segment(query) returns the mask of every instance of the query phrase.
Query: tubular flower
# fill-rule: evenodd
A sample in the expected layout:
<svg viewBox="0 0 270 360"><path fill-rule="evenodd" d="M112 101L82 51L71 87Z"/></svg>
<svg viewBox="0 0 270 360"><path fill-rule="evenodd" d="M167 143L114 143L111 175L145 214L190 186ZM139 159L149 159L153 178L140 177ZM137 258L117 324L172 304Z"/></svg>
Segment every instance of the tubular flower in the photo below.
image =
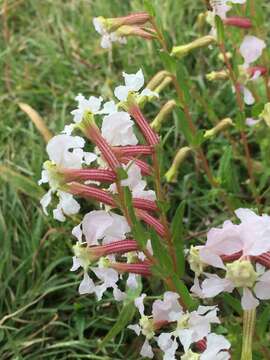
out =
<svg viewBox="0 0 270 360"><path fill-rule="evenodd" d="M85 143L84 139L78 136L71 136L62 134L54 137L48 142L46 149L50 159L51 160L44 163L41 178L38 184L49 183L50 189L42 198L40 201L44 212L47 216L47 208L52 199L52 194L55 193L59 196L59 202L56 209L53 212L54 218L60 221L65 221L65 215L71 215L75 214L79 211L80 207L78 203L71 194L66 193L64 190L65 180L61 173L62 168L70 169L81 168L83 164L89 164L96 159L95 154L82 151Z"/></svg>

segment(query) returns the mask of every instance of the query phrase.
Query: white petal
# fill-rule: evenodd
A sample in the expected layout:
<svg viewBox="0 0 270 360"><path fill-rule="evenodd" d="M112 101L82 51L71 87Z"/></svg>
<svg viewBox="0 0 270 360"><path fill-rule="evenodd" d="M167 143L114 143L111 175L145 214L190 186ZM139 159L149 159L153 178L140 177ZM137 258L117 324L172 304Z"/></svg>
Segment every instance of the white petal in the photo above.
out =
<svg viewBox="0 0 270 360"><path fill-rule="evenodd" d="M127 328L132 330L137 334L135 335L139 336L141 332L141 329L139 325L137 324L133 324L135 325L131 325L127 326Z"/></svg>
<svg viewBox="0 0 270 360"><path fill-rule="evenodd" d="M145 315L144 314L144 299L146 296L147 295L143 293L143 294L140 295L140 296L135 299L134 303L137 308L138 309L141 316Z"/></svg>
<svg viewBox="0 0 270 360"><path fill-rule="evenodd" d="M243 87L244 100L245 104L250 105L254 104L255 100L254 96L253 95L250 90L246 87Z"/></svg>
<svg viewBox="0 0 270 360"><path fill-rule="evenodd" d="M128 278L126 284L128 288L134 289L138 288L138 283L137 279L138 275L130 273L128 276Z"/></svg>
<svg viewBox="0 0 270 360"><path fill-rule="evenodd" d="M94 282L92 280L87 273L86 271L84 274L84 276L82 282L80 284L79 289L79 293L82 294L90 294L94 292L95 286Z"/></svg>
<svg viewBox="0 0 270 360"><path fill-rule="evenodd" d="M52 191L51 189L40 199L40 203L42 207L43 211L46 214L44 215L48 215L47 208L50 203L52 199Z"/></svg>
<svg viewBox="0 0 270 360"><path fill-rule="evenodd" d="M125 86L121 85L117 87L116 87L114 91L114 94L118 100L122 101L126 101L129 91L129 89Z"/></svg>
<svg viewBox="0 0 270 360"><path fill-rule="evenodd" d="M179 297L179 295L173 292L168 291L164 293L164 299L162 300L155 300L153 304L152 310L153 318L155 322L164 321L177 321L182 313L183 310L178 301Z"/></svg>
<svg viewBox="0 0 270 360"><path fill-rule="evenodd" d="M232 291L234 287L232 283L229 280L220 278L220 277L215 274L206 274L208 278L203 281L201 285L202 290L204 295L207 297L213 297L219 294L224 291L230 292Z"/></svg>
<svg viewBox="0 0 270 360"><path fill-rule="evenodd" d="M125 85L130 89L128 90L136 92L138 91L143 87L144 83L144 76L141 68L136 74L128 74L124 72L123 73L123 74L125 81Z"/></svg>
<svg viewBox="0 0 270 360"><path fill-rule="evenodd" d="M98 245L98 240L102 239L104 237L106 229L111 225L112 225L113 221L112 217L105 211L101 210L96 210L98 211L92 211L85 215L82 222L82 230L84 235L85 235L87 243L89 246L94 245Z"/></svg>
<svg viewBox="0 0 270 360"><path fill-rule="evenodd" d="M73 263L73 264L70 270L71 271L73 272L74 271L78 270L81 266L80 259L78 257L74 256L72 257Z"/></svg>
<svg viewBox="0 0 270 360"><path fill-rule="evenodd" d="M255 62L262 54L263 49L267 46L266 45L264 41L254 36L250 35L246 35L240 47L240 52L244 59L245 64L249 64Z"/></svg>
<svg viewBox="0 0 270 360"><path fill-rule="evenodd" d="M81 223L79 224L72 229L72 235L77 238L77 239L79 242L80 244L82 241L82 232Z"/></svg>
<svg viewBox="0 0 270 360"><path fill-rule="evenodd" d="M181 343L183 346L185 353L189 348L190 346L193 341L193 330L189 329L182 329L175 332L177 333L177 334Z"/></svg>
<svg viewBox="0 0 270 360"><path fill-rule="evenodd" d="M262 300L266 300L270 299L270 270L268 270L265 274L261 276L259 281L256 284L254 288L254 291L257 297L258 298Z"/></svg>
<svg viewBox="0 0 270 360"><path fill-rule="evenodd" d="M115 300L117 301L121 301L125 300L126 296L127 296L125 292L122 292L116 285L113 289L113 295Z"/></svg>
<svg viewBox="0 0 270 360"><path fill-rule="evenodd" d="M260 121L259 119L247 118L245 122L247 126L251 127L257 125Z"/></svg>
<svg viewBox="0 0 270 360"><path fill-rule="evenodd" d="M112 100L113 101L109 101L105 103L104 104L102 110L99 111L100 114L109 114L109 115L117 112L117 107L114 101Z"/></svg>
<svg viewBox="0 0 270 360"><path fill-rule="evenodd" d="M86 165L88 165L93 162L97 159L97 155L95 153L89 152L84 152L83 154Z"/></svg>
<svg viewBox="0 0 270 360"><path fill-rule="evenodd" d="M208 264L214 267L225 269L225 266L220 256L211 251L211 249L206 247L202 247L199 252L200 257L202 261L206 264Z"/></svg>
<svg viewBox="0 0 270 360"><path fill-rule="evenodd" d="M41 174L41 178L38 182L38 185L40 185L44 183L48 183L49 181L49 172L46 170L42 170Z"/></svg>
<svg viewBox="0 0 270 360"><path fill-rule="evenodd" d="M159 94L155 92L154 92L151 90L147 88L145 88L140 94L140 96L155 97L159 97Z"/></svg>
<svg viewBox="0 0 270 360"><path fill-rule="evenodd" d="M259 301L255 298L250 289L246 288L244 288L243 291L243 295L241 301L242 308L245 310L251 310L255 308L259 305Z"/></svg>
<svg viewBox="0 0 270 360"><path fill-rule="evenodd" d="M53 218L61 222L63 222L67 219L66 218L64 215L61 204L60 202L55 209L53 211Z"/></svg>
<svg viewBox="0 0 270 360"><path fill-rule="evenodd" d="M73 197L73 195L62 191L58 191L58 195L60 200L59 203L59 205L62 209L64 214L69 215L73 215L78 213L80 209L80 205Z"/></svg>
<svg viewBox="0 0 270 360"><path fill-rule="evenodd" d="M154 354L148 340L146 339L141 349L140 354L141 355L148 358L152 359L154 356Z"/></svg>

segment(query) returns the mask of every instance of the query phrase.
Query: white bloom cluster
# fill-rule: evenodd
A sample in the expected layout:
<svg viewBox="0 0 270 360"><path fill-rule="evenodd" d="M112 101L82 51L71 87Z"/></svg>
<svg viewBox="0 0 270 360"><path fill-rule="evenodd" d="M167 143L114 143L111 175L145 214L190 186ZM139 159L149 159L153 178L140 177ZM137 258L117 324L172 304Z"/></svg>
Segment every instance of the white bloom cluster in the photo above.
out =
<svg viewBox="0 0 270 360"><path fill-rule="evenodd" d="M259 305L258 299L264 300L270 298L270 270L265 271L265 268L259 262L260 256L270 251L270 216L266 215L259 216L249 209L238 209L235 213L242 223L238 224L234 224L230 221L226 221L221 228L213 228L208 232L206 244L197 248L199 256L196 261L202 264L201 269L207 266L211 266L225 272L225 277L221 278L216 274L209 273L202 271L206 278L200 283L197 277L191 290L198 296L202 298L212 298L224 291L231 292L236 288L242 293L242 306L244 310L249 310L254 308ZM194 270L194 263L192 263L195 258L191 255L189 259ZM226 264L223 264L227 257L230 261ZM253 264L255 261L255 269Z"/></svg>
<svg viewBox="0 0 270 360"><path fill-rule="evenodd" d="M145 357L150 358L154 358L154 353L150 343L156 342L159 347L162 351L164 355L163 360L176 360L176 350L181 346L185 354L180 359L190 359L188 356L192 354L196 354L196 359L209 360L221 359L225 360L231 358L227 351L230 347L230 343L222 336L211 333L211 324L219 324L220 322L217 316L218 307L212 306L199 306L197 310L190 312L184 311L182 307L179 303L179 295L173 292L164 292L163 300L156 300L153 302L151 315L145 315L144 299L146 298L146 293L135 299L135 304L140 314L140 319L138 324L127 326L138 335L142 334L145 338L140 354ZM191 352L191 346L206 337L206 345L203 353L198 354ZM173 327L171 331L163 332L162 327L169 324Z"/></svg>

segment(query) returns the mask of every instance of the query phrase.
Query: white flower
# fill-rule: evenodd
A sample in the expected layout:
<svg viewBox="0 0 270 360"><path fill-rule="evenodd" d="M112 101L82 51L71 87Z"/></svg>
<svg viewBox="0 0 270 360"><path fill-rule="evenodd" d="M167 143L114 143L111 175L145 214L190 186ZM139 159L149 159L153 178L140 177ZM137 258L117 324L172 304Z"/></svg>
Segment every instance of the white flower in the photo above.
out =
<svg viewBox="0 0 270 360"><path fill-rule="evenodd" d="M256 268L257 272L254 271L252 266L248 261L240 260L228 265L227 275L224 279L215 274L205 274L207 278L199 286L198 280L191 290L193 292L198 296L202 298L210 298L214 297L222 292L232 292L236 288L243 288L243 293L241 299L242 308L245 310L249 310L253 309L259 305L259 301L257 299L263 300L270 299L270 270L265 272L264 268L259 264L256 264ZM238 271L235 266L233 277L230 268L235 265L238 266Z"/></svg>
<svg viewBox="0 0 270 360"><path fill-rule="evenodd" d="M248 118L247 118L245 122L247 126L252 127L256 125L260 122L260 119Z"/></svg>
<svg viewBox="0 0 270 360"><path fill-rule="evenodd" d="M254 96L253 95L249 89L247 87L243 86L241 88L242 93L243 91L244 100L245 104L250 105L254 104L255 100Z"/></svg>
<svg viewBox="0 0 270 360"><path fill-rule="evenodd" d="M108 32L106 28L103 24L100 18L94 18L93 20L93 24L96 31L102 36L101 41L101 47L106 49L112 47L112 43L114 42L118 42L122 44L124 44L126 43L126 39L125 38L118 35L117 34L116 32Z"/></svg>
<svg viewBox="0 0 270 360"><path fill-rule="evenodd" d="M225 267L221 258L221 255L231 255L241 251L243 256L258 256L269 251L270 251L270 216L264 214L260 216L255 214L252 210L241 208L235 211L236 215L242 222L238 225L234 224L229 221L225 221L222 228L213 228L208 232L206 244L199 249L200 256L203 262L212 266L225 269Z"/></svg>
<svg viewBox="0 0 270 360"><path fill-rule="evenodd" d="M247 67L252 63L256 61L262 54L263 51L266 46L265 42L262 40L254 36L250 35L246 35L240 47L240 52L242 56L244 59L244 66Z"/></svg>
<svg viewBox="0 0 270 360"><path fill-rule="evenodd" d="M179 299L179 295L173 292L168 291L164 293L163 300L155 300L153 304L152 312L154 321L156 322L169 321L167 322L176 321L183 312L183 310L178 300Z"/></svg>
<svg viewBox="0 0 270 360"><path fill-rule="evenodd" d="M107 244L116 241L125 239L125 234L131 231L126 219L122 216L111 212L107 212L103 210L94 210L85 215L83 219L81 224L75 227L73 233L80 242L81 240L82 234L84 235L88 246L97 245L102 241L102 244Z"/></svg>
<svg viewBox="0 0 270 360"><path fill-rule="evenodd" d="M132 92L138 93L141 88L143 87L144 83L144 76L142 70L140 69L137 73L133 74L128 74L124 72L123 71L124 82L125 80L125 85L121 85L115 88L114 95L121 101L126 101L129 93ZM139 95L137 94L139 97L148 96L154 96L158 97L158 94L157 94L153 92L149 89L144 89Z"/></svg>
<svg viewBox="0 0 270 360"><path fill-rule="evenodd" d="M75 99L78 103L78 108L74 110L70 113L75 117L73 119L75 123L80 123L83 119L85 112L90 112L94 114L98 114L103 100L101 96L98 98L94 96L90 96L88 100L81 94L79 94Z"/></svg>
<svg viewBox="0 0 270 360"><path fill-rule="evenodd" d="M139 166L133 162L131 162L123 167L127 170L128 179L121 180L121 186L128 186L130 190L132 193L133 197L151 200L154 201L156 198L155 192L152 190L145 190L145 188L147 184L145 180L142 180L141 170ZM112 184L109 188L113 193L117 192L116 184Z"/></svg>
<svg viewBox="0 0 270 360"><path fill-rule="evenodd" d="M181 360L229 360L231 357L228 351L229 350L231 346L229 342L226 338L221 335L213 334L215 333L210 333L206 338L207 347L205 351L201 354L197 354L190 350L191 349L187 350L183 356L181 356Z"/></svg>
<svg viewBox="0 0 270 360"><path fill-rule="evenodd" d="M108 115L104 116L101 129L102 136L106 139L109 144L113 146L117 146L136 145L138 141L134 133L133 128L134 123L131 119L130 114L120 111L122 112L115 112Z"/></svg>
<svg viewBox="0 0 270 360"><path fill-rule="evenodd" d="M64 214L69 215L76 214L80 208L79 203L74 199L72 195L62 191L57 191L59 187L59 182L57 176L57 171L54 166L61 168L81 168L83 163L89 164L96 159L96 155L92 153L82 151L85 143L84 139L78 136L70 136L65 134L61 134L53 137L48 143L46 149L51 162L45 162L39 182L39 184L45 183L49 183L51 189L44 195L40 201L45 214L48 215L47 208L52 199L52 195L55 191L59 198L59 204L53 212L54 218L60 221L65 221L65 217Z"/></svg>

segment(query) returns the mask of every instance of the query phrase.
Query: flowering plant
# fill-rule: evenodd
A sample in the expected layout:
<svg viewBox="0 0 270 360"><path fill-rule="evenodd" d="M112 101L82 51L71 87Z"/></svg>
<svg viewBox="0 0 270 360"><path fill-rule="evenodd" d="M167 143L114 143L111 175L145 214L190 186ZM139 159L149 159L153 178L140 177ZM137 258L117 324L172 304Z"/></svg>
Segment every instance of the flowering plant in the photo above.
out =
<svg viewBox="0 0 270 360"><path fill-rule="evenodd" d="M75 240L72 271L82 270L82 279L79 288L79 294L94 294L99 301L110 290L116 302L123 302L123 309L113 330L113 335L126 326L142 339L139 353L145 358L182 359L232 359L237 354L235 334L228 320L223 323L218 316L226 306L233 310L237 319L242 316L243 322L241 360L252 360L252 343L256 321L256 313L264 301L270 299L270 217L266 213L265 183L270 179L255 168L260 166L252 157L249 137L256 137L257 133L267 132L270 122L269 108L270 92L267 64L266 42L259 36L255 2L242 0L218 0L209 2L209 10L198 17L198 24L203 24L205 34L187 44L172 46L160 26L156 10L150 1L145 1L145 11L115 18L96 17L93 21L94 27L101 36L101 46L111 52L114 42L124 46L129 37L139 37L146 41L152 41L164 66L145 86L145 76L141 68L135 73L123 72L123 83L114 89L114 99L105 99L91 95L88 99L80 93L76 98L77 108L71 112L73 121L47 143L48 160L44 164L40 184L47 183L50 188L40 201L44 211L48 216L48 205L57 201L52 217L61 222L71 218L75 222L72 234ZM184 240L185 198L177 208L170 206L168 184L177 184L178 174L185 162L193 155L198 174L203 174L209 186L208 192L224 205L224 218L236 216L240 222L225 221L222 227L216 228L210 224L206 242L199 242L200 234L194 235L195 241L188 245ZM213 51L221 63L222 69L206 73L206 79L210 82L218 81L230 82L237 107L234 117L226 117L214 123L211 128L201 129L195 124L190 93L192 84L183 60L195 51L203 48ZM165 155L161 130L172 114L176 114L183 145L177 150L169 168L164 169L161 162ZM209 163L207 148L224 133L229 143L217 171ZM165 103L151 122L145 115L148 104L160 104L162 91L170 85L175 89L174 96ZM239 159L247 174L240 187L234 177L233 158ZM147 293L147 282L159 281L158 293ZM268 350L258 341L258 348L262 356L267 356ZM88 211L86 204L89 200L98 205L97 209ZM257 94L257 87L265 86L262 94ZM138 309L138 321L131 321ZM194 101L199 101L200 95L196 93ZM210 105L206 105L207 112L211 115ZM248 197L249 203L241 200ZM233 48L232 54L227 47Z"/></svg>

